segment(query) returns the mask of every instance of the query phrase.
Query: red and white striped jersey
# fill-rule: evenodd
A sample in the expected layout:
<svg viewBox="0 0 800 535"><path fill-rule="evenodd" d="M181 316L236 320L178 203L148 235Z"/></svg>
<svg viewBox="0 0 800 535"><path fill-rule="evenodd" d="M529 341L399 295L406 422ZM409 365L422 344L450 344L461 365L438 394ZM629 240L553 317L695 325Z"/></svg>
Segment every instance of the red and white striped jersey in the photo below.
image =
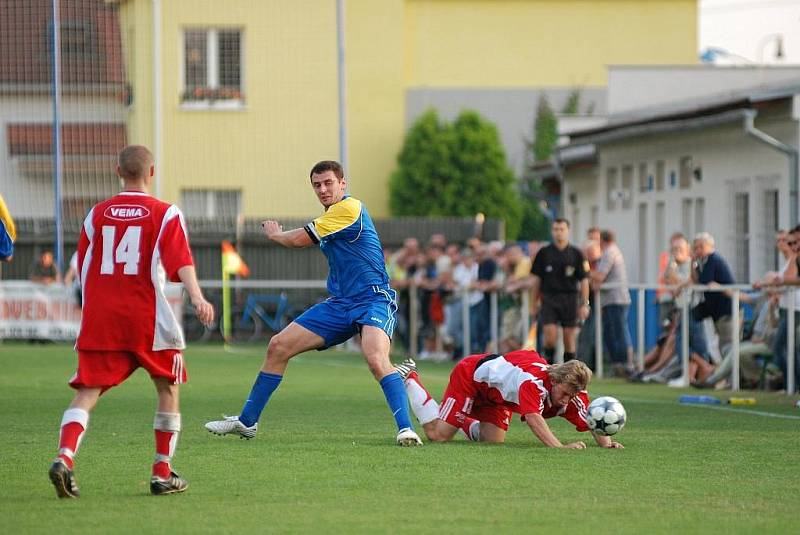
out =
<svg viewBox="0 0 800 535"><path fill-rule="evenodd" d="M78 245L78 270L83 296L83 313L76 348L80 350L146 350L183 349L185 345L182 330L165 296L165 280L179 282L178 269L193 264L184 218L178 207L164 202L142 192L125 191L92 207L84 222Z"/></svg>
<svg viewBox="0 0 800 535"><path fill-rule="evenodd" d="M560 416L571 422L578 431L588 431L587 412L589 399L587 391L581 391L566 406L552 405L550 399L551 383L547 369L548 363L536 351L518 350L486 361L475 368L473 379L481 396L491 403L505 406L510 410L522 415L535 413L540 414L545 418Z"/></svg>

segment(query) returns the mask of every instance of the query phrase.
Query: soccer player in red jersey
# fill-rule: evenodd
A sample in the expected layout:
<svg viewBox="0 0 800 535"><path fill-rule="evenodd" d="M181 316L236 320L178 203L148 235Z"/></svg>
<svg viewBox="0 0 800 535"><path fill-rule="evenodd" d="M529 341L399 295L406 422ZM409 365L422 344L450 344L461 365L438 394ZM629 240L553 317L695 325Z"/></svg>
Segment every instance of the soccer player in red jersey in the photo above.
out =
<svg viewBox="0 0 800 535"><path fill-rule="evenodd" d="M519 413L536 437L546 446L585 450L586 443L579 441L562 445L544 420L557 416L567 419L581 432L590 431L586 420L589 400L586 388L591 379L591 370L580 361L574 360L561 364L549 365L536 351L520 350L501 355L493 354L472 355L461 360L453 370L440 407L433 399L421 382L414 361L409 359L395 367L404 378L411 407L429 439L441 442L451 440L459 429L469 440L500 443L504 442L512 413ZM592 433L598 445L607 448L623 448L621 444L606 436L602 436Z"/></svg>
<svg viewBox="0 0 800 535"><path fill-rule="evenodd" d="M62 419L58 454L48 473L59 498L78 497L79 493L73 472L75 455L88 425L89 414L105 391L123 382L139 367L145 368L154 382L159 397L154 423L156 450L150 487L152 493L158 495L185 491L189 483L172 471L171 464L181 427L178 386L188 380L181 351L185 346L182 330L167 301L164 291L165 280L183 283L200 321L207 325L213 320L213 308L204 298L197 280L183 216L178 207L161 201L147 194L154 175L154 161L149 149L131 144L119 153L117 172L124 182L124 190L117 195L94 206L85 219L78 243L78 273L83 295L83 313L77 341L78 368L68 384L78 391Z"/></svg>

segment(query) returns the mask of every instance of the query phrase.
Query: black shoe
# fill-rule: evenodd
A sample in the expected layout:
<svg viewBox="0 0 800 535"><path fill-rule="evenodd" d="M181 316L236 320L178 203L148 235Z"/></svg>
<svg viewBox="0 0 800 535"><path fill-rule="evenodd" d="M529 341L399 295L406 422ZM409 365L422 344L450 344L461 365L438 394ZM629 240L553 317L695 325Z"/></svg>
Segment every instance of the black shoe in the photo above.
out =
<svg viewBox="0 0 800 535"><path fill-rule="evenodd" d="M54 461L49 471L49 477L55 488L58 498L78 498L80 494L73 472L66 464L63 460L59 458Z"/></svg>
<svg viewBox="0 0 800 535"><path fill-rule="evenodd" d="M154 475L151 479L150 486L151 494L156 495L162 495L185 492L189 485L188 481L187 481L174 472L170 472L170 477L166 479L161 479Z"/></svg>

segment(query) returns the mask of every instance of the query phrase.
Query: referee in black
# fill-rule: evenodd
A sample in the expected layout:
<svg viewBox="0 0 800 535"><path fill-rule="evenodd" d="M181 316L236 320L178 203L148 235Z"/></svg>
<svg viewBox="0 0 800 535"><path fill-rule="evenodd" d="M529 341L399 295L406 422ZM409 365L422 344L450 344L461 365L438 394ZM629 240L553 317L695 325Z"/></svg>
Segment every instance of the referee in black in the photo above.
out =
<svg viewBox="0 0 800 535"><path fill-rule="evenodd" d="M531 300L531 318L540 320L543 327L543 355L550 364L554 359L558 324L563 328L564 361L574 359L576 355L576 336L579 324L587 318L590 312L589 297L588 263L580 249L569 243L570 226L568 220L561 218L553 220L551 230L553 242L540 249L535 257L531 270L532 275Z"/></svg>

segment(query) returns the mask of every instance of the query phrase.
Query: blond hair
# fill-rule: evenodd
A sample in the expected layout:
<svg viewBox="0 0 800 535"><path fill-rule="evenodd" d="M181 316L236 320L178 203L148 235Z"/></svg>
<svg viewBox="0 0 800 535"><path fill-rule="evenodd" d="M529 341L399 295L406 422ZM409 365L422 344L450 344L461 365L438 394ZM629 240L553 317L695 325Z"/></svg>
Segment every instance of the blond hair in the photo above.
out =
<svg viewBox="0 0 800 535"><path fill-rule="evenodd" d="M555 364L548 367L548 373L552 383L561 384L570 387L575 393L586 389L591 380L592 372L584 363L578 360L571 360L560 364Z"/></svg>

